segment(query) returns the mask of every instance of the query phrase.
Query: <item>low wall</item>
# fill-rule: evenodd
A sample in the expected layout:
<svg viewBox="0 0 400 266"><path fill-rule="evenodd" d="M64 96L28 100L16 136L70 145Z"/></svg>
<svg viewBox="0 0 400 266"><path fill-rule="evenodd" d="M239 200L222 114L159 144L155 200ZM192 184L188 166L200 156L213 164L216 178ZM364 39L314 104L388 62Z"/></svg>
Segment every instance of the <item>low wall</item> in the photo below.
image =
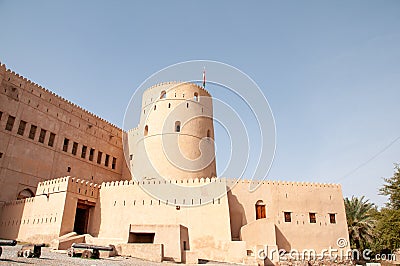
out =
<svg viewBox="0 0 400 266"><path fill-rule="evenodd" d="M163 245L161 244L146 244L130 243L128 244L117 244L116 248L118 255L123 256L128 256L146 260L156 262L162 262L163 256Z"/></svg>

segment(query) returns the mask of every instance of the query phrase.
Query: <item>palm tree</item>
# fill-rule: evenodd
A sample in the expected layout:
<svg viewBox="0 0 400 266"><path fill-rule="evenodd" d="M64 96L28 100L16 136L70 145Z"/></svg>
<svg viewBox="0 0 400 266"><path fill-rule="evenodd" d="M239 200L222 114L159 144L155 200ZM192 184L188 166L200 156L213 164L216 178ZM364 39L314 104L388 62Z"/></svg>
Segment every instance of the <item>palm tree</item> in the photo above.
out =
<svg viewBox="0 0 400 266"><path fill-rule="evenodd" d="M344 199L348 228L349 236L351 245L357 249L364 248L373 240L373 235L375 223L376 222L374 218L375 205L367 200L363 197L359 198L353 196L350 200L347 198Z"/></svg>

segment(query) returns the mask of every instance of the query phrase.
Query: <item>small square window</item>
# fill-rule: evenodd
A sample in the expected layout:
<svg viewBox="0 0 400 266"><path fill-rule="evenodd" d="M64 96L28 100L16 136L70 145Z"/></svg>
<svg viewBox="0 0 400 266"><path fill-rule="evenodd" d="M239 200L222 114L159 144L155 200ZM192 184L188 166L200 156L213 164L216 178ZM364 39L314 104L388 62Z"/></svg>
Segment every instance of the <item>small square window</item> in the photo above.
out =
<svg viewBox="0 0 400 266"><path fill-rule="evenodd" d="M67 152L69 143L69 139L65 138L64 140L63 147L63 151L66 152Z"/></svg>
<svg viewBox="0 0 400 266"><path fill-rule="evenodd" d="M41 129L39 137L39 140L37 140L41 143L44 143L46 132L46 130L42 129Z"/></svg>
<svg viewBox="0 0 400 266"><path fill-rule="evenodd" d="M110 155L106 154L105 161L105 166L108 167L109 163Z"/></svg>
<svg viewBox="0 0 400 266"><path fill-rule="evenodd" d="M93 161L93 160L95 149L91 148L90 151L89 156L89 160L92 161Z"/></svg>
<svg viewBox="0 0 400 266"><path fill-rule="evenodd" d="M30 130L29 135L28 137L33 140L35 138L36 130L37 130L37 126L33 125L32 124Z"/></svg>
<svg viewBox="0 0 400 266"><path fill-rule="evenodd" d="M97 164L101 164L102 156L102 152L100 151L98 151Z"/></svg>
<svg viewBox="0 0 400 266"><path fill-rule="evenodd" d="M87 146L82 146L81 157L82 158L86 158Z"/></svg>
<svg viewBox="0 0 400 266"><path fill-rule="evenodd" d="M7 122L5 129L9 131L12 131L13 126L15 121L15 117L11 116L9 116Z"/></svg>
<svg viewBox="0 0 400 266"><path fill-rule="evenodd" d="M330 223L333 224L337 223L336 222L336 214L332 213L329 214L330 219Z"/></svg>
<svg viewBox="0 0 400 266"><path fill-rule="evenodd" d="M112 169L116 169L116 160L118 160L114 157L113 156L112 165Z"/></svg>
<svg viewBox="0 0 400 266"><path fill-rule="evenodd" d="M50 133L48 144L48 146L53 147L55 138L55 134L54 133Z"/></svg>
<svg viewBox="0 0 400 266"><path fill-rule="evenodd" d="M309 213L310 224L311 223L316 223L316 213Z"/></svg>
<svg viewBox="0 0 400 266"><path fill-rule="evenodd" d="M22 135L23 135L26 127L27 122L26 122L22 120L21 119L19 126L17 133L17 134Z"/></svg>
<svg viewBox="0 0 400 266"><path fill-rule="evenodd" d="M77 142L73 142L72 153L74 155L76 155L77 154L78 144Z"/></svg>
<svg viewBox="0 0 400 266"><path fill-rule="evenodd" d="M291 222L291 212L284 212L284 218L285 222Z"/></svg>

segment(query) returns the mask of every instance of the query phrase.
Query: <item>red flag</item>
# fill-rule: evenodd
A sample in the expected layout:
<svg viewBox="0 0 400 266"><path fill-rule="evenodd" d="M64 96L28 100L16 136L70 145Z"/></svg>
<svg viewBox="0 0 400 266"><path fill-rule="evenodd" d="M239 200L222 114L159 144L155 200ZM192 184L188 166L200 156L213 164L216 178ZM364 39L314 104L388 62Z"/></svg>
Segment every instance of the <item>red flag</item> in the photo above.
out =
<svg viewBox="0 0 400 266"><path fill-rule="evenodd" d="M204 67L203 74L203 88L205 88L206 82L206 72Z"/></svg>

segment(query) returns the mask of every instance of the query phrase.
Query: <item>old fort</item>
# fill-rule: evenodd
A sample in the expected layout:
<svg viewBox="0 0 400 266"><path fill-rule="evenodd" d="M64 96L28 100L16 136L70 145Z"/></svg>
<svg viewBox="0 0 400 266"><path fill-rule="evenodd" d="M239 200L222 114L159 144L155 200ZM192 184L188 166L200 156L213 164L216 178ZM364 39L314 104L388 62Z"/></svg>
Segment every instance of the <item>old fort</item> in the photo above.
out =
<svg viewBox="0 0 400 266"><path fill-rule="evenodd" d="M214 134L212 101L210 93L202 87L192 83L166 82L154 85L146 90L142 96L141 116L138 127L125 131L8 69L2 64L0 70L0 238L37 243L47 243L58 249L67 249L73 243L89 243L101 245L114 245L118 255L139 257L147 260L197 263L200 259L205 260L258 265L257 250L263 248L290 250L314 249L318 252L326 248L348 249L337 245L338 238L349 241L341 185L303 182L261 181L257 190L249 192L249 180L233 180L217 176L213 142ZM184 189L158 197L148 192L173 191L176 187ZM167 155L176 153L177 146L182 155L172 162ZM275 263L266 259L265 264Z"/></svg>

